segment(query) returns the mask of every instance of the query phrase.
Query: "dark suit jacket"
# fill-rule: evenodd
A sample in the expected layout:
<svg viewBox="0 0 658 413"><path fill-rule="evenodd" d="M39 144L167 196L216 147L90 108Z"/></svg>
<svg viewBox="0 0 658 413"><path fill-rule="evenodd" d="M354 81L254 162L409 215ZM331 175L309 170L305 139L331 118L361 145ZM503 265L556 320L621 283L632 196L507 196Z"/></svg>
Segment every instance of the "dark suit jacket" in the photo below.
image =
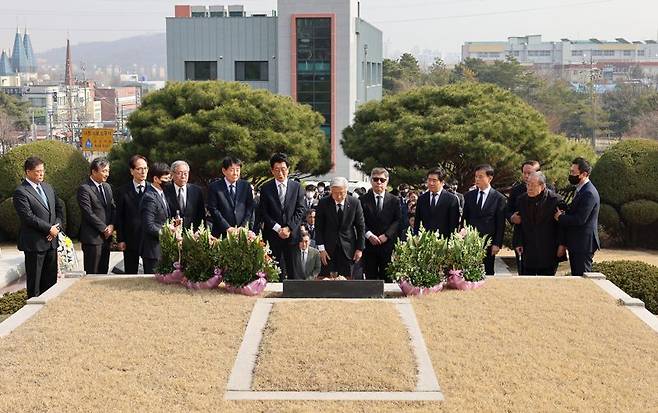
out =
<svg viewBox="0 0 658 413"><path fill-rule="evenodd" d="M299 183L289 179L287 186L286 197L283 210L279 200L277 182L273 179L262 186L260 193L260 200L258 208L260 221L264 224L263 233L264 239L272 244L281 244L286 243L295 244L299 242L300 228L306 209L304 205L304 189ZM291 230L291 236L286 240L282 240L277 233L272 229L276 223L284 227L288 226Z"/></svg>
<svg viewBox="0 0 658 413"><path fill-rule="evenodd" d="M371 189L363 196L359 198L363 210L365 225L365 232L369 231L378 236L384 233L389 240L381 247L392 248L395 244L398 237L401 217L400 202L398 197L385 191L381 213L377 210L375 194ZM367 241L366 243L367 248L371 246Z"/></svg>
<svg viewBox="0 0 658 413"><path fill-rule="evenodd" d="M108 225L114 224L116 208L111 187L108 183L101 183L105 195L106 203L104 203L96 188L96 185L90 178L78 188L77 195L77 199L81 212L81 223L79 237L82 244L99 245L110 242L112 237L105 239L102 233Z"/></svg>
<svg viewBox="0 0 658 413"><path fill-rule="evenodd" d="M551 268L558 260L556 248L564 242L563 234L554 218L558 205L561 201L561 197L554 192L547 189L537 200L531 200L525 192L516 199L516 209L521 217L523 223L518 226L518 233L514 243L514 247L523 246L523 261L528 268L539 269ZM536 205L533 209L532 204Z"/></svg>
<svg viewBox="0 0 658 413"><path fill-rule="evenodd" d="M142 233L141 229L142 221L140 209L140 202L146 192L150 188L151 184L147 182L144 193L140 196L135 190L132 179L129 183L119 188L117 192L116 201L117 208L116 209L115 227L117 234L117 242L126 242L126 249L131 251L138 252Z"/></svg>
<svg viewBox="0 0 658 413"><path fill-rule="evenodd" d="M303 273L303 279L312 279L318 276L321 270L321 262L318 250L314 248L309 246L308 251L308 255L307 259L306 266L302 266L301 257L301 251L299 248L295 249L294 258L297 264L296 268L302 269Z"/></svg>
<svg viewBox="0 0 658 413"><path fill-rule="evenodd" d="M422 194L418 199L416 206L416 212L414 229L414 233L418 233L421 224L426 230L433 231L438 231L444 237L448 238L459 226L459 221L460 211L458 198L454 195L443 189L440 194L437 204L433 209L430 205L430 192L428 191Z"/></svg>
<svg viewBox="0 0 658 413"><path fill-rule="evenodd" d="M479 191L477 188L465 194L465 204L463 214L463 221L464 225L470 225L476 228L481 235L487 235L491 240L491 244L502 248L505 226L505 215L506 201L504 195L492 188L490 190L482 209L478 208L477 201Z"/></svg>
<svg viewBox="0 0 658 413"><path fill-rule="evenodd" d="M167 220L169 216L161 198L154 187L150 186L141 199L140 208L140 214L142 218L142 233L139 253L142 257L159 260L161 256L159 237L160 230Z"/></svg>
<svg viewBox="0 0 658 413"><path fill-rule="evenodd" d="M598 232L598 217L600 205L600 199L598 191L592 183L588 182L578 191L566 213L559 217L559 225L565 229L566 245L570 252L583 253L592 253L600 248Z"/></svg>
<svg viewBox="0 0 658 413"><path fill-rule="evenodd" d="M224 179L220 179L212 183L208 190L208 209L210 213L212 221L212 236L219 237L226 234L228 227L235 227L246 226L251 229L253 226L253 213L255 204L252 191L250 185L247 181L240 179L235 183L236 199L235 203L229 194L229 190Z"/></svg>
<svg viewBox="0 0 658 413"><path fill-rule="evenodd" d="M172 184L164 190L170 209L171 217L176 218L176 212L180 210L180 215L183 220L183 228L186 229L192 225L194 230L198 229L201 224L204 220L206 215L205 204L202 191L200 187L196 185L187 183L186 188L186 197L185 208L183 211L178 202L178 195L176 191L176 187Z"/></svg>
<svg viewBox="0 0 658 413"><path fill-rule="evenodd" d="M334 200L331 196L322 198L319 202L316 212L316 243L319 247L322 244L331 258L335 252L337 248L341 248L347 257L351 260L356 249L363 251L365 248L365 227L363 211L360 202L355 198L348 195L344 201L343 216L343 220L339 224L336 209L336 204Z"/></svg>
<svg viewBox="0 0 658 413"><path fill-rule="evenodd" d="M58 223L63 226L65 221L63 203L56 195L52 186L44 182L40 184L48 200L48 206L44 205L42 199L34 188L25 180L17 187L13 195L13 204L20 221L20 226L17 245L19 250L27 252L44 252L52 248L56 249L58 244L56 237L51 241L46 240L52 226Z"/></svg>

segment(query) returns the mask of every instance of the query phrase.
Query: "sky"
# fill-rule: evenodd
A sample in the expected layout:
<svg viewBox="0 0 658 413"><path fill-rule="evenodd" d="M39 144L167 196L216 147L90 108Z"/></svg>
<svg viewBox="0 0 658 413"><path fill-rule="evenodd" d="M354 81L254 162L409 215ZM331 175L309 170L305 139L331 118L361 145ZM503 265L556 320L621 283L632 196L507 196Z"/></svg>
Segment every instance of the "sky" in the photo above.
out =
<svg viewBox="0 0 658 413"><path fill-rule="evenodd" d="M386 55L392 57L397 52L430 50L447 54L459 54L464 41L485 41L504 40L508 37L541 34L544 40L557 41L563 38L613 40L618 37L633 40L658 39L658 0L410 0L361 0L361 17L383 30ZM64 0L55 2L51 0L0 0L0 49L8 49L12 47L17 25L22 29L27 26L35 52L64 46L68 35L73 44L92 41L114 40L141 34L163 33L165 29L165 17L172 16L175 4L243 4L248 12L268 12L276 8L276 0L207 0L203 1L169 0Z"/></svg>

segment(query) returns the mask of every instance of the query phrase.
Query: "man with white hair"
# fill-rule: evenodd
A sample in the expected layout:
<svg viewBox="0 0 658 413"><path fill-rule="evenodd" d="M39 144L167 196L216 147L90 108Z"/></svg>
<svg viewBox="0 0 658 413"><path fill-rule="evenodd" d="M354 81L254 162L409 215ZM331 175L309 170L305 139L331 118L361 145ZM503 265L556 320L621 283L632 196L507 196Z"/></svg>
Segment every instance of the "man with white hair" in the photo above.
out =
<svg viewBox="0 0 658 413"><path fill-rule="evenodd" d="M321 276L326 276L333 273L344 276L350 277L353 263L360 261L365 245L365 228L363 211L360 202L355 198L347 194L348 181L343 177L337 177L331 180L330 191L330 196L322 198L318 204L316 212L316 241L322 264Z"/></svg>
<svg viewBox="0 0 658 413"><path fill-rule="evenodd" d="M517 201L517 211L522 223L516 236L514 242L515 249L523 264L520 268L519 275L555 275L559 261L565 257L564 232L553 218L562 199L556 193L546 188L546 178L541 171L530 172L525 182L527 186L527 192L520 195Z"/></svg>
<svg viewBox="0 0 658 413"><path fill-rule="evenodd" d="M171 171L173 184L165 188L165 195L170 208L171 217L176 218L178 214L182 220L183 228L186 229L193 225L193 230L196 230L204 220L206 215L205 204L201 188L196 185L188 183L189 179L190 168L188 162L181 160L173 162L170 169Z"/></svg>

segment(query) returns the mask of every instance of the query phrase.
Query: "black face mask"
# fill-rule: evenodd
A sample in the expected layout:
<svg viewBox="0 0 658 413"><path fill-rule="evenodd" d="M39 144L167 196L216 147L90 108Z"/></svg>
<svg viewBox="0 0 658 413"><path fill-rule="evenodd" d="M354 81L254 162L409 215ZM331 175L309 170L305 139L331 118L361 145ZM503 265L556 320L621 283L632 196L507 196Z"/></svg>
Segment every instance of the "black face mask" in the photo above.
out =
<svg viewBox="0 0 658 413"><path fill-rule="evenodd" d="M570 184L574 185L578 185L581 181L580 176L578 175L572 175L570 174L568 178Z"/></svg>
<svg viewBox="0 0 658 413"><path fill-rule="evenodd" d="M161 181L160 185L163 190L173 185L174 184L170 181Z"/></svg>

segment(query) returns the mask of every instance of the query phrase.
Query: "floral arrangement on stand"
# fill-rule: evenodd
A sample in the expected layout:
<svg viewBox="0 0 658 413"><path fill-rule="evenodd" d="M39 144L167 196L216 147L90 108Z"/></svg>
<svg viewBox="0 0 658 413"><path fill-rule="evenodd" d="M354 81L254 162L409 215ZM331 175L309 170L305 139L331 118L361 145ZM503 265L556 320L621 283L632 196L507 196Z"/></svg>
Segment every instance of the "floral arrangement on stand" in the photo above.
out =
<svg viewBox="0 0 658 413"><path fill-rule="evenodd" d="M169 222L161 229L160 238L162 259L157 268L156 280L166 284L179 283L190 289L215 289L223 282L227 291L251 296L260 294L264 289L268 281L278 281L280 270L270 256L271 252L262 238L243 228L219 239L212 237L210 229L202 225L196 232L190 228L183 230Z"/></svg>
<svg viewBox="0 0 658 413"><path fill-rule="evenodd" d="M486 237L480 236L475 228L467 227L454 233L447 239L434 232L428 231L421 227L419 234L415 235L408 231L406 241L397 241L392 261L387 270L393 280L397 281L403 293L408 296L417 296L440 291L448 288L464 290L480 287L484 283L485 275L483 262L489 242Z"/></svg>
<svg viewBox="0 0 658 413"><path fill-rule="evenodd" d="M58 246L57 250L58 266L58 274L61 275L66 272L74 271L78 271L78 260L72 240L62 232L60 231L58 235Z"/></svg>

